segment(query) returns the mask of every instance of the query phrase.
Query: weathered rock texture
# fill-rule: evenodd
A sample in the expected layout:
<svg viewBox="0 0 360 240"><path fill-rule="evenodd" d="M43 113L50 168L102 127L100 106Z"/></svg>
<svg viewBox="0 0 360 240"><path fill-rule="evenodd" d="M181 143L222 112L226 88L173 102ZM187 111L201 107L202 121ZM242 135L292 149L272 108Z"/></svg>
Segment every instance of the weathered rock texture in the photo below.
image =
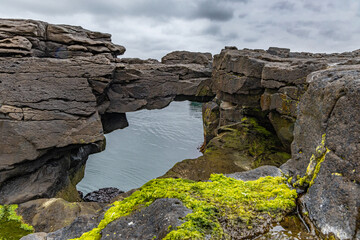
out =
<svg viewBox="0 0 360 240"><path fill-rule="evenodd" d="M360 116L360 66L343 66L317 72L309 75L307 79L309 85L308 89L301 99L299 106L299 112L294 133L295 138L292 147L292 159L281 168L296 180L299 175L304 181L296 183L308 191L299 199L313 224L325 234L333 233L340 239L358 239L359 235L360 203L360 174L360 167L359 163L360 155L360 126L359 122Z"/></svg>
<svg viewBox="0 0 360 240"><path fill-rule="evenodd" d="M19 203L38 198L62 197L68 200L80 200L75 187L83 175L84 165L89 154L103 150L104 142L104 133L127 126L125 112L146 108L151 109L164 107L177 97L193 98L211 96L210 85L211 69L195 59L203 57L202 53L188 53L184 55L195 58L194 63L188 64L189 58L182 64L181 59L175 64L162 64L155 60L117 59L117 55L124 53L125 48L111 43L111 35L86 30L80 27L64 25L55 25L33 20L14 20L0 19L0 204Z"/></svg>

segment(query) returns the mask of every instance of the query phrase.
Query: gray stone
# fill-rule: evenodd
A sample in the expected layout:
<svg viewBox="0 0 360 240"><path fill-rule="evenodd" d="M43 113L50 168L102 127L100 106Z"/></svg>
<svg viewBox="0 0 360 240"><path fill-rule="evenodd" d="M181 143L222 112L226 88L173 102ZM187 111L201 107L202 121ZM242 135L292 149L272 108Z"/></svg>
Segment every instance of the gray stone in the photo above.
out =
<svg viewBox="0 0 360 240"><path fill-rule="evenodd" d="M47 233L41 232L36 233L32 234L22 237L20 240L47 240L46 235L47 237Z"/></svg>
<svg viewBox="0 0 360 240"><path fill-rule="evenodd" d="M234 179L245 181L253 181L258 179L261 177L271 176L273 177L282 176L282 173L280 169L274 166L262 166L255 169L243 172L239 172L231 174L226 174L227 177L236 178Z"/></svg>

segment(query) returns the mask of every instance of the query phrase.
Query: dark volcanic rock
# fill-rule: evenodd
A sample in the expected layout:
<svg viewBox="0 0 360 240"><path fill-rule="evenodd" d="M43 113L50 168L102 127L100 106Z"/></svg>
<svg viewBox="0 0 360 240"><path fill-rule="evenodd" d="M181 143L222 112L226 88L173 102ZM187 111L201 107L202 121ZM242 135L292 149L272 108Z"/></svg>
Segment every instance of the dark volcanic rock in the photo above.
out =
<svg viewBox="0 0 360 240"><path fill-rule="evenodd" d="M148 207L140 211L118 219L108 224L102 232L102 239L106 240L125 239L153 239L154 235L158 239L162 239L172 230L184 223L181 219L192 211L184 206L180 200L176 199L158 199Z"/></svg>
<svg viewBox="0 0 360 240"><path fill-rule="evenodd" d="M305 181L296 183L301 187L308 188L306 194L300 199L309 218L322 233L327 234L332 233L340 239L354 239L359 229L358 225L360 202L358 196L360 196L359 176L360 168L359 162L360 156L360 125L358 121L360 110L360 69L357 65L352 67L338 67L314 73L308 76L309 87L300 102L298 116L294 132L294 141L292 145L292 159L281 168L296 180L296 176L304 177Z"/></svg>
<svg viewBox="0 0 360 240"><path fill-rule="evenodd" d="M91 192L85 195L84 200L84 201L89 202L95 202L108 203L115 197L125 192L113 187L108 187L110 188L102 188L98 190Z"/></svg>
<svg viewBox="0 0 360 240"><path fill-rule="evenodd" d="M103 217L103 215L95 214L97 215L83 215L78 217L69 225L54 232L47 234L46 239L66 240L80 237L83 233L91 230L94 228L96 228Z"/></svg>

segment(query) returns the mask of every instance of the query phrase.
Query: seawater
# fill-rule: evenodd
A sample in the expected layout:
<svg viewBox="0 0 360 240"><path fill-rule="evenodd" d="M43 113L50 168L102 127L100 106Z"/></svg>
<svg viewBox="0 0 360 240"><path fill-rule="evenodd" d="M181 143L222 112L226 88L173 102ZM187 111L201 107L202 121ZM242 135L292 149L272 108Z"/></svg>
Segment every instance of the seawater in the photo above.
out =
<svg viewBox="0 0 360 240"><path fill-rule="evenodd" d="M85 194L103 187L116 187L123 191L127 191L141 186L150 180L160 176L167 172L174 164L185 159L199 157L201 154L197 148L203 143L203 133L201 107L201 103L185 101L181 102L173 102L166 108L159 110L142 110L135 112L126 113L129 124L127 128L114 131L106 135L106 149L100 153L90 155L86 165L85 176L76 188Z"/></svg>

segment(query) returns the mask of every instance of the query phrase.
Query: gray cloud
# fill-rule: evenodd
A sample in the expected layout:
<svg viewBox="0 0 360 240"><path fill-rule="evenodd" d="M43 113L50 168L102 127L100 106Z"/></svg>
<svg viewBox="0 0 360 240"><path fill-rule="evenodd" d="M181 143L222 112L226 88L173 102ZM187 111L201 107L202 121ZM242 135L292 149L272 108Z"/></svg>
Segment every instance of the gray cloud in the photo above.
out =
<svg viewBox="0 0 360 240"><path fill-rule="evenodd" d="M273 4L271 8L274 10L281 10L290 11L294 10L295 4L288 1L281 1L279 2L275 2L277 3Z"/></svg>
<svg viewBox="0 0 360 240"><path fill-rule="evenodd" d="M79 25L92 30L111 33L114 42L123 45L127 48L126 57L159 58L169 51L178 50L204 51L217 53L226 45L233 45L243 48L267 48L271 46L289 47L297 51L330 52L350 51L359 48L357 39L360 39L360 0L345 0L341 1L323 0L315 2L311 0L301 0L297 1L289 0L203 0L102 0L65 0L59 1L51 0L45 1L41 0L1 0L0 16L7 18L31 18L56 23Z"/></svg>

